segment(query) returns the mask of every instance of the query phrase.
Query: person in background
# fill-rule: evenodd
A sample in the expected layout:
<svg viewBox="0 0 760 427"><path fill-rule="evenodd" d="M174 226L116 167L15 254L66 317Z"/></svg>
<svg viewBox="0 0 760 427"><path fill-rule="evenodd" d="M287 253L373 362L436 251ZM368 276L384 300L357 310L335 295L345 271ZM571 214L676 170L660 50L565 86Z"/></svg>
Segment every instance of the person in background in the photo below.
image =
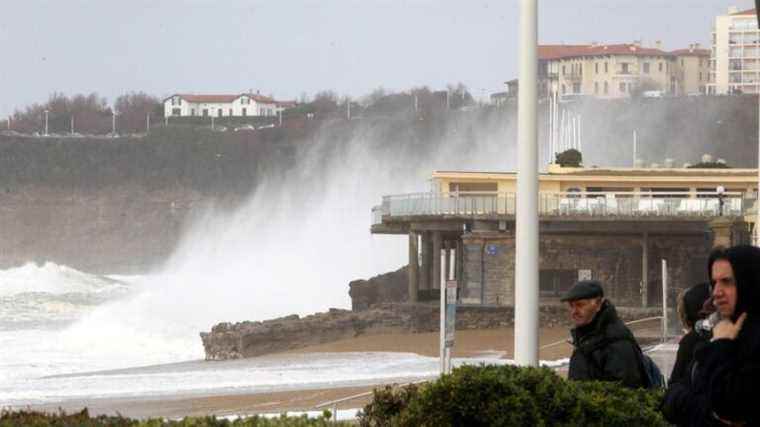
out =
<svg viewBox="0 0 760 427"><path fill-rule="evenodd" d="M695 329L696 323L705 317L704 306L706 301L710 300L710 288L708 283L700 283L682 292L679 296L677 309L685 335L680 339L675 363L670 376L669 383L681 380L687 375L691 366L696 350L710 339Z"/></svg>
<svg viewBox="0 0 760 427"><path fill-rule="evenodd" d="M735 425L760 426L760 410L756 406L758 385L760 381L760 248L749 246L737 246L726 249L716 249L708 259L708 271L712 287L712 299L720 318L712 330L712 339L696 352L691 372L683 379L670 384L663 403L663 414L668 421L681 425L696 426Z"/></svg>
<svg viewBox="0 0 760 427"><path fill-rule="evenodd" d="M603 288L600 282L586 279L575 284L561 300L567 303L571 318L576 327L571 330L573 350L570 360L568 378L572 380L588 380L619 381L624 385L632 388L648 386L641 367L640 350L631 331L627 328L618 316L613 304L604 298Z"/></svg>

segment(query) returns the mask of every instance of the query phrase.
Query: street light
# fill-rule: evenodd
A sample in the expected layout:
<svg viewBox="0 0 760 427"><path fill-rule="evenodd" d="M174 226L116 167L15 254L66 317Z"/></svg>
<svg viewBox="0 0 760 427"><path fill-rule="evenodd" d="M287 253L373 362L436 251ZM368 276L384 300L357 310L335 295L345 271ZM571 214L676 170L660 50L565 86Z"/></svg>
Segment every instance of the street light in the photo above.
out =
<svg viewBox="0 0 760 427"><path fill-rule="evenodd" d="M115 119L117 114L114 109L113 111L112 109L112 135L114 136L116 135L115 126Z"/></svg>
<svg viewBox="0 0 760 427"><path fill-rule="evenodd" d="M725 192L725 188L722 186L718 186L716 190L718 198L719 204L719 216L723 216L724 200Z"/></svg>
<svg viewBox="0 0 760 427"><path fill-rule="evenodd" d="M47 109L44 111L45 115L45 136L47 136L49 135L48 130L48 116L49 112Z"/></svg>

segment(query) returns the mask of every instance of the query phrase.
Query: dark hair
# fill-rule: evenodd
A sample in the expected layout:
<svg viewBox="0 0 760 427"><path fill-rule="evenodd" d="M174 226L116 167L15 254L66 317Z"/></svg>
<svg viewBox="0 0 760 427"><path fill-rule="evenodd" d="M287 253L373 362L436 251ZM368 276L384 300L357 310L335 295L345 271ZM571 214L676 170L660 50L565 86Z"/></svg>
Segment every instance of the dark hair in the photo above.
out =
<svg viewBox="0 0 760 427"><path fill-rule="evenodd" d="M710 298L710 287L708 283L700 283L685 290L679 295L678 308L679 315L683 324L687 328L692 329L697 321L704 317L703 308L705 301Z"/></svg>
<svg viewBox="0 0 760 427"><path fill-rule="evenodd" d="M737 300L733 318L735 321L741 313L746 312L751 313L760 312L760 248L747 245L740 245L729 248L716 248L710 255L708 259L708 274L712 286L714 286L714 281L712 277L712 267L715 262L719 260L725 260L731 265L737 288Z"/></svg>

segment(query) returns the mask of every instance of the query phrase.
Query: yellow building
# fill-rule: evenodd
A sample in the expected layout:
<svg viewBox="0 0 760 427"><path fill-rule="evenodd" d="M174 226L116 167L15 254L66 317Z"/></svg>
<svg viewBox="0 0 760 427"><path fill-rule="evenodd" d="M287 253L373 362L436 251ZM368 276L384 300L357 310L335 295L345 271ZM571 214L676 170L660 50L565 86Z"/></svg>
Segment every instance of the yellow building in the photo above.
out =
<svg viewBox="0 0 760 427"><path fill-rule="evenodd" d="M700 48L695 44L686 49L669 52L663 50L659 41L653 48L642 47L640 43L622 44L556 45L539 45L539 71L541 82L541 91L548 96L554 91L559 95L583 95L604 98L618 98L630 96L637 91L661 94L681 95L692 92L699 92L700 80L704 87L708 77L708 51Z"/></svg>
<svg viewBox="0 0 760 427"><path fill-rule="evenodd" d="M758 93L760 86L760 32L757 21L755 9L740 11L735 8L729 8L728 14L716 16L712 34L712 47L710 61L710 78L707 91L712 94L745 93Z"/></svg>

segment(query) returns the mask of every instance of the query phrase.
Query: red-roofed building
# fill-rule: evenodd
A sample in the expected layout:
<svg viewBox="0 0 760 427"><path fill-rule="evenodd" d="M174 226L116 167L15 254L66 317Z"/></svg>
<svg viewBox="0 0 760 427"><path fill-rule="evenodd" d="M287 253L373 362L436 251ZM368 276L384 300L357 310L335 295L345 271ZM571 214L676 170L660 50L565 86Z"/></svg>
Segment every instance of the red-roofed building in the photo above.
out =
<svg viewBox="0 0 760 427"><path fill-rule="evenodd" d="M707 50L701 49L695 44L686 49L682 49L672 52L664 51L659 41L652 47L645 47L638 43L569 45L542 45L538 47L540 91L547 96L555 91L559 96L568 95L582 95L603 98L616 98L627 97L636 92L650 91L677 95L700 91L699 81L702 80L702 93L707 82L708 70L708 61L704 54Z"/></svg>
<svg viewBox="0 0 760 427"><path fill-rule="evenodd" d="M712 34L712 46L710 60L710 80L708 84L708 92L715 94L746 93L760 93L760 30L758 30L757 14L755 8L741 11L732 6L725 15L716 16Z"/></svg>
<svg viewBox="0 0 760 427"><path fill-rule="evenodd" d="M255 93L244 93L242 94L174 94L164 100L164 112L166 117L173 116L208 116L219 117L274 116L290 105L291 101L276 101L272 98Z"/></svg>

